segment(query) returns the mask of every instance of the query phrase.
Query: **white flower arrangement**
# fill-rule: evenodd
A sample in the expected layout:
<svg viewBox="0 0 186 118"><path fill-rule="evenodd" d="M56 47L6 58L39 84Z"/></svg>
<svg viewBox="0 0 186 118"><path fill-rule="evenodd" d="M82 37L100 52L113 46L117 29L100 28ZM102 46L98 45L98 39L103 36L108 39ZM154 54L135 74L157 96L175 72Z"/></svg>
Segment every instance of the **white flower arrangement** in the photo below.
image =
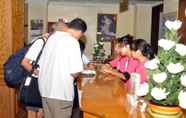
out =
<svg viewBox="0 0 186 118"><path fill-rule="evenodd" d="M177 64L171 63L167 66L167 69L170 73L175 74L182 72L184 70L184 66L180 63L175 63Z"/></svg>
<svg viewBox="0 0 186 118"><path fill-rule="evenodd" d="M155 58L151 60L146 62L144 65L145 67L149 69L154 70L158 68L158 65L160 62L158 58Z"/></svg>
<svg viewBox="0 0 186 118"><path fill-rule="evenodd" d="M94 44L93 49L93 56L95 60L104 60L105 52L104 48L104 44L102 40L104 39L99 39L101 40L97 39L97 42Z"/></svg>
<svg viewBox="0 0 186 118"><path fill-rule="evenodd" d="M162 100L167 98L167 95L170 93L166 93L166 89L165 88L163 89L155 87L155 88L152 89L151 93L152 97L156 99L157 100Z"/></svg>
<svg viewBox="0 0 186 118"><path fill-rule="evenodd" d="M181 81L182 86L186 87L186 74L183 74L180 79Z"/></svg>
<svg viewBox="0 0 186 118"><path fill-rule="evenodd" d="M179 56L185 56L186 54L186 46L182 44L176 44L176 48L175 51L179 54L181 55Z"/></svg>
<svg viewBox="0 0 186 118"><path fill-rule="evenodd" d="M182 91L181 90L178 97L179 101L179 106L185 109L186 109L186 92Z"/></svg>
<svg viewBox="0 0 186 118"><path fill-rule="evenodd" d="M158 45L164 49L165 50L170 50L175 44L175 42L170 40L165 39L161 39L158 41Z"/></svg>
<svg viewBox="0 0 186 118"><path fill-rule="evenodd" d="M153 80L158 83L162 83L167 79L167 75L166 72L160 72L162 73L154 74L153 76Z"/></svg>
<svg viewBox="0 0 186 118"><path fill-rule="evenodd" d="M136 90L137 96L145 96L148 92L149 87L148 83L144 82L146 83L140 84L139 90L138 88L137 92Z"/></svg>
<svg viewBox="0 0 186 118"><path fill-rule="evenodd" d="M181 26L182 22L175 20L177 21L168 21L164 24L167 28L167 30L164 38L159 40L158 44L159 48L157 57L154 57L156 58L145 63L145 67L147 68L149 75L148 86L149 84L149 90L146 96L145 96L148 100L160 105L168 106L175 105L173 106L178 105L183 108L186 109L186 46L183 44L178 43L179 41L179 36L177 35L177 31Z"/></svg>
<svg viewBox="0 0 186 118"><path fill-rule="evenodd" d="M182 22L178 20L172 21L168 20L167 22L166 20L165 26L170 30L177 30L181 27L182 23Z"/></svg>

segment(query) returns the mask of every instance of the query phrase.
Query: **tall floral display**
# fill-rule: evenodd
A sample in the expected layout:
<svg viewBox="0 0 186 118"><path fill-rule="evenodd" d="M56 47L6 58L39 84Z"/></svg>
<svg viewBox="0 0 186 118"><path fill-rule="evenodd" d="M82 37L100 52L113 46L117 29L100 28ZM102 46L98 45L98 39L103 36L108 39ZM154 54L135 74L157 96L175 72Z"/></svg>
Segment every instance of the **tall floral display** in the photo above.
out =
<svg viewBox="0 0 186 118"><path fill-rule="evenodd" d="M93 50L94 48L93 52L94 50L93 55L94 60L99 61L103 61L105 56L104 44L102 40L97 39L97 41L94 45Z"/></svg>
<svg viewBox="0 0 186 118"><path fill-rule="evenodd" d="M165 24L166 28L167 28L164 39L160 39L158 43L159 49L157 57L156 57L152 60L148 61L145 65L145 66L148 70L149 74L149 79L148 83L149 87L149 91L146 97L149 101L157 105L168 106L179 106L182 108L186 109L186 46L183 44L179 43L180 38L178 35L177 31L181 26L182 22L175 20L177 21L167 21Z"/></svg>

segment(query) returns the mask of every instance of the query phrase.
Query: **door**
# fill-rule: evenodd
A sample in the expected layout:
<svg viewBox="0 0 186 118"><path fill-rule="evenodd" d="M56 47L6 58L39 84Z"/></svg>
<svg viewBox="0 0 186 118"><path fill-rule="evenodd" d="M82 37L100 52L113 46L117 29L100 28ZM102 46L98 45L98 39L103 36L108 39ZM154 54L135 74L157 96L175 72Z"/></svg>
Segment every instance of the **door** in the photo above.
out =
<svg viewBox="0 0 186 118"><path fill-rule="evenodd" d="M179 35L181 35L181 42L185 44L186 44L186 0L179 0L179 6L178 15L178 19L182 21L182 26L178 32L179 32Z"/></svg>
<svg viewBox="0 0 186 118"><path fill-rule="evenodd" d="M24 36L24 8L24 0L0 0L0 118L15 118L17 113L19 112L19 108L17 103L15 90L11 88L7 87L3 79L3 64L12 53L23 46Z"/></svg>
<svg viewBox="0 0 186 118"><path fill-rule="evenodd" d="M159 33L159 29L160 17L160 13L163 12L163 4L160 4L160 5L152 7L152 17L151 32L151 44L156 54L158 51L158 45Z"/></svg>

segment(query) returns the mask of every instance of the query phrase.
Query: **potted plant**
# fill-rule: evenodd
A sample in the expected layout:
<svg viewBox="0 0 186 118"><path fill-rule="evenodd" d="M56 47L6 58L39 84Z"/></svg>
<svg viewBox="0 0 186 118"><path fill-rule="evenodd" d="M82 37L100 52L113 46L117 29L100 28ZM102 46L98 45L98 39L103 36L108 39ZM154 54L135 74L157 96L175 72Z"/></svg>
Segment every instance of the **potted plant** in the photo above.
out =
<svg viewBox="0 0 186 118"><path fill-rule="evenodd" d="M146 96L144 97L146 98L150 101L149 104L148 111L152 117L163 118L166 116L169 116L166 118L177 118L181 117L182 114L181 109L182 108L186 109L186 46L183 44L179 43L180 38L178 35L177 31L181 26L182 23L180 21L176 20L177 21L166 21L165 25L167 29L166 30L164 39L160 39L158 42L159 50L157 56L153 59L145 63L145 67L147 68L149 74L149 78L148 82L149 90Z"/></svg>
<svg viewBox="0 0 186 118"><path fill-rule="evenodd" d="M93 49L94 47L93 58L96 62L97 61L103 61L105 56L104 44L102 40L97 40L96 43L95 42Z"/></svg>

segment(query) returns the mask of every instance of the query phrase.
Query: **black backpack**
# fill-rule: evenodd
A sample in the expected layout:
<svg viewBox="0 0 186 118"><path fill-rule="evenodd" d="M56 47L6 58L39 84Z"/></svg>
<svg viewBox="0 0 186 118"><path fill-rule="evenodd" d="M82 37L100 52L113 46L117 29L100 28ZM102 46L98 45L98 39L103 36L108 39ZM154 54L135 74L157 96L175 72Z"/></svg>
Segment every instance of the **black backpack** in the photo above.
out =
<svg viewBox="0 0 186 118"><path fill-rule="evenodd" d="M25 77L26 75L27 77L28 72L21 64L21 62L27 52L34 42L38 40L38 39L42 39L45 43L45 39L44 41L43 37L40 37L38 38L34 41L31 43L20 49L15 53L10 56L7 61L3 64L4 74L4 79L7 85L11 87L16 87L16 88L20 86L21 84L21 83Z"/></svg>

